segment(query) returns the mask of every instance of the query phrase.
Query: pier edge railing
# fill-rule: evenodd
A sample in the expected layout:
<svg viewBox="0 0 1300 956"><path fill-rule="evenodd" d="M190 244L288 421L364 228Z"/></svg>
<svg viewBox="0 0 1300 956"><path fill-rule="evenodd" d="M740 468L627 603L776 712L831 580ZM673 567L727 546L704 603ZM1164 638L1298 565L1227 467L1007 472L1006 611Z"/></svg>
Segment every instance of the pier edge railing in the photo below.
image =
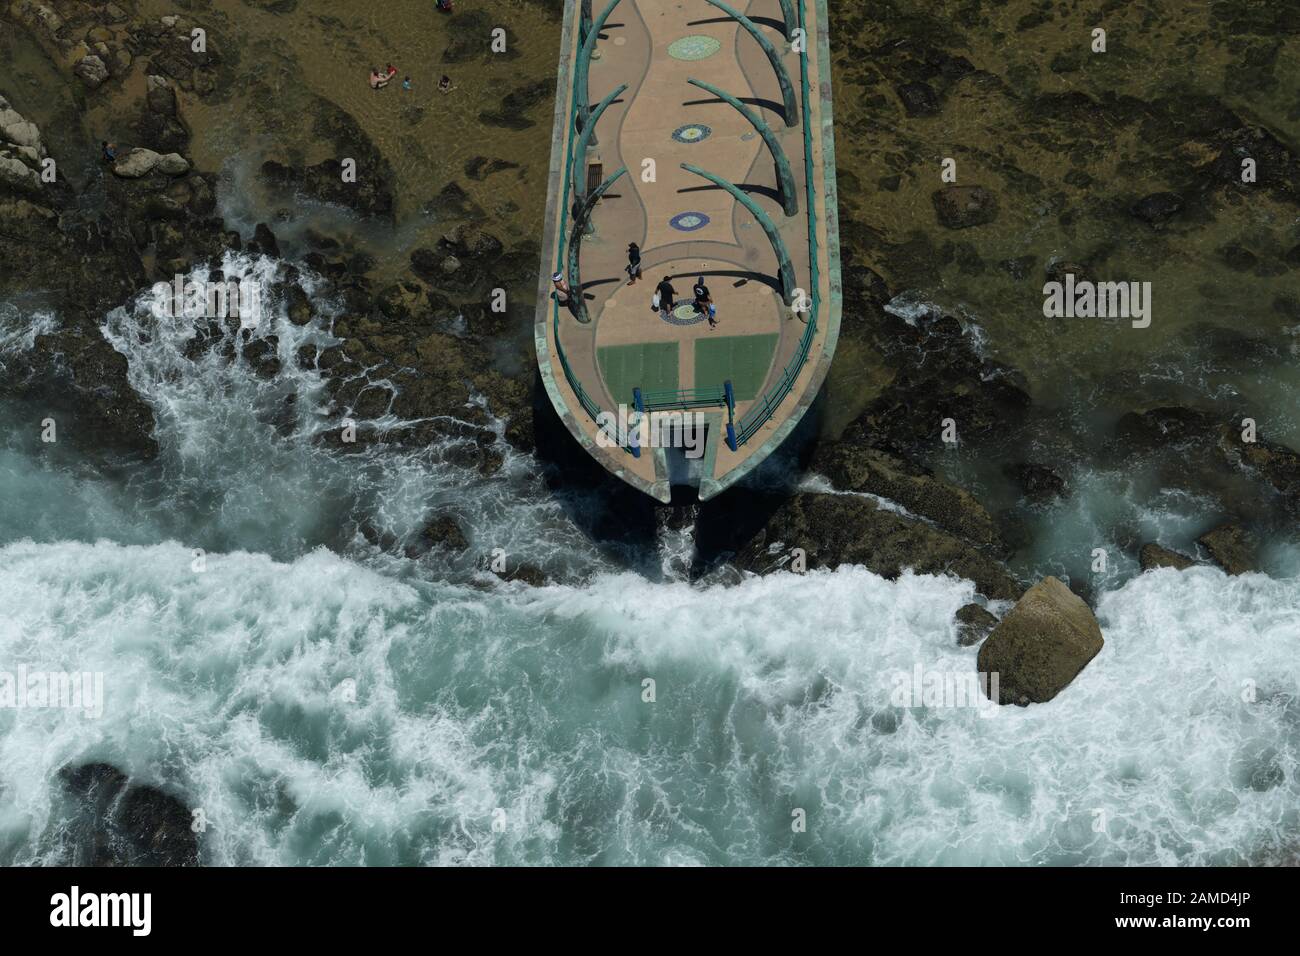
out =
<svg viewBox="0 0 1300 956"><path fill-rule="evenodd" d="M810 114L811 90L809 78L808 51L809 47L805 45L805 51L801 56L801 81L803 100L806 193L809 240L810 284L811 307L808 322L795 354L782 372L781 376L755 403L742 418L737 429L736 438L738 444L744 444L766 424L792 388L802 370L817 334L821 300L820 291L820 272L818 264L817 228L811 118ZM799 0L798 12L801 26L807 34L806 0ZM805 36L805 43L811 43L810 37Z"/></svg>

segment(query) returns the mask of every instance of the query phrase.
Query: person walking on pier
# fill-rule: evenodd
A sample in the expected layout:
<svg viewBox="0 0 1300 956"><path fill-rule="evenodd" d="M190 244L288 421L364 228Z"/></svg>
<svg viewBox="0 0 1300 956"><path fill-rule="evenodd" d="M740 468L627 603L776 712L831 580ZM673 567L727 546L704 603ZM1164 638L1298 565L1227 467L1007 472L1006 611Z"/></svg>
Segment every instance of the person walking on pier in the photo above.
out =
<svg viewBox="0 0 1300 956"><path fill-rule="evenodd" d="M694 305L697 313L707 318L711 329L716 327L716 310L712 302L710 291L704 281L704 277L699 275L693 287Z"/></svg>
<svg viewBox="0 0 1300 956"><path fill-rule="evenodd" d="M639 247L634 241L628 245L628 255L629 263L625 270L629 275L629 280L628 285L633 285L638 279L642 277L641 256Z"/></svg>
<svg viewBox="0 0 1300 956"><path fill-rule="evenodd" d="M675 290L672 285L670 276L664 276L662 280L656 287L656 293L659 298L660 315L666 320L672 315L675 307Z"/></svg>

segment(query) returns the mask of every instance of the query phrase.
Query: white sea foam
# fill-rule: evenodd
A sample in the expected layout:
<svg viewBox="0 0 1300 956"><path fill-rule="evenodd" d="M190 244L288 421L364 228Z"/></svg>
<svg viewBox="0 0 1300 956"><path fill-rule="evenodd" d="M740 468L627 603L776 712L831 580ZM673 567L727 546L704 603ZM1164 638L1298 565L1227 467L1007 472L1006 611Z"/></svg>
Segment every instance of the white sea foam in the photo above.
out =
<svg viewBox="0 0 1300 956"><path fill-rule="evenodd" d="M1202 570L1145 574L1103 598L1099 611L1107 647L1055 701L982 719L973 709L891 707L892 675L920 664L929 672L974 669L976 649L956 645L952 613L974 593L969 582L907 574L891 583L860 569L754 578L731 588L650 583L633 573L599 577L586 586L485 593L466 587L401 583L321 550L286 564L243 553L210 556L207 573L195 574L185 547L17 543L0 550L0 589L12 610L0 626L0 651L7 662L105 672L106 706L97 723L49 710L0 715L0 844L5 862L52 862L61 804L55 774L67 762L106 759L139 776L179 784L212 823L204 842L216 863L1038 863L1227 863L1294 858L1297 844L1300 647L1300 583ZM807 834L789 829L795 808L807 810ZM349 677L357 682L355 704L335 691ZM646 678L654 681L654 703L644 702Z"/></svg>
<svg viewBox="0 0 1300 956"><path fill-rule="evenodd" d="M11 303L0 303L0 368L2 368L5 355L23 352L31 350L37 337L54 332L59 325L54 314L46 310L27 311Z"/></svg>

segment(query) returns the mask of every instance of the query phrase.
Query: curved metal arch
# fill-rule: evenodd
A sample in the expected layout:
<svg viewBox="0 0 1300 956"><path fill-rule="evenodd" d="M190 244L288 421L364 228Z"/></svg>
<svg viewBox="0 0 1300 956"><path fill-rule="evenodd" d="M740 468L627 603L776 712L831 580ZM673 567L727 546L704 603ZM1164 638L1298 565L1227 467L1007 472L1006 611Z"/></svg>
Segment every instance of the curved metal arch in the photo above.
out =
<svg viewBox="0 0 1300 956"><path fill-rule="evenodd" d="M574 118L575 128L581 132L588 126L587 120L590 115L589 72L591 56L595 49L599 35L609 17L620 0L610 0L610 2L595 19L586 33L579 50L575 67L574 82L578 97L577 108Z"/></svg>
<svg viewBox="0 0 1300 956"><path fill-rule="evenodd" d="M680 167L719 186L727 191L753 215L765 232L772 246L778 262L778 272L784 300L789 304L794 304L796 290L793 263L776 226L764 210L755 203L753 199L733 184L710 172L688 163L681 163Z"/></svg>
<svg viewBox="0 0 1300 956"><path fill-rule="evenodd" d="M798 198L792 171L786 154L769 125L737 98L710 83L689 78L687 82L721 99L735 108L754 128L760 134L772 155L775 166L777 184L783 210L786 216L795 216L798 211Z"/></svg>
<svg viewBox="0 0 1300 956"><path fill-rule="evenodd" d="M794 41L794 31L799 27L794 8L793 0L780 0L784 24L784 31L786 40L790 42ZM588 4L591 0L585 0Z"/></svg>
<svg viewBox="0 0 1300 956"><path fill-rule="evenodd" d="M622 84L607 95L592 112L589 121L584 128L576 145L573 158L572 187L575 203L580 202L585 194L586 186L586 153L594 137L595 130L600 117L618 96L627 90L627 84Z"/></svg>
<svg viewBox="0 0 1300 956"><path fill-rule="evenodd" d="M580 246L592 211L603 194L627 171L625 165L605 180L586 198L574 219L568 252L567 269L567 279L570 289L570 310L577 321L585 324L590 322L582 289L580 270Z"/></svg>
<svg viewBox="0 0 1300 956"><path fill-rule="evenodd" d="M776 74L782 95L786 127L795 127L798 123L798 106L793 86L788 73L782 63L780 54L772 43L750 19L721 0L705 0L710 4L718 8L732 18L756 40L767 56Z"/></svg>

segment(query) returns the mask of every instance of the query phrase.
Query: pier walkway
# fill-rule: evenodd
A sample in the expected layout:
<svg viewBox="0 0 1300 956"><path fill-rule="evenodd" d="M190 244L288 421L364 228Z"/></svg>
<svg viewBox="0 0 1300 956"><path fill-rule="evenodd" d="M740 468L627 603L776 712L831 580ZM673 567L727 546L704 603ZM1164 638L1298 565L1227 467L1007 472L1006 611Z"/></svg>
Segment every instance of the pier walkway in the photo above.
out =
<svg viewBox="0 0 1300 956"><path fill-rule="evenodd" d="M704 500L738 480L780 444L813 400L828 370L838 331L840 297L829 64L824 0L737 0L737 6L713 0L595 0L570 0L565 19L536 332L538 360L549 396L570 431L609 471L663 501L672 485L694 485ZM707 442L698 460L673 449L651 447L657 418L695 412L707 422ZM621 405L625 417L648 416L650 429L602 442L600 423L618 419ZM693 308L691 286L703 275L717 309L716 329ZM655 285L667 275L677 292L678 307L665 317L650 308ZM559 271L582 299L563 306L552 293L551 273ZM634 241L641 249L643 280L628 285L627 246Z"/></svg>

